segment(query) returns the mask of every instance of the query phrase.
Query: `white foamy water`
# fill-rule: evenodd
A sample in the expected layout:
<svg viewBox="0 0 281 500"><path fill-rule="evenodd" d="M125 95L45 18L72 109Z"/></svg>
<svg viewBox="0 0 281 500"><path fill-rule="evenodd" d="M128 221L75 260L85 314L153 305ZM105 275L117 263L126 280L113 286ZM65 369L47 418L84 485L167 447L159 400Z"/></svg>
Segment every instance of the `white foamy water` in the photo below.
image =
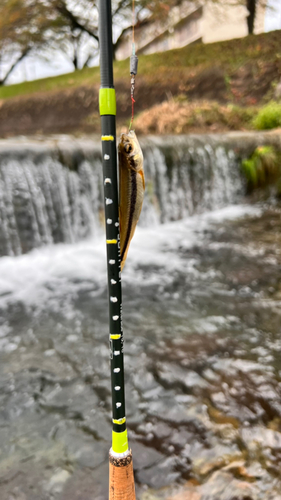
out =
<svg viewBox="0 0 281 500"><path fill-rule="evenodd" d="M98 234L102 226L104 201L103 184L111 181L103 178L99 143L75 143L69 137L65 144L43 142L42 144L28 143L23 147L18 144L13 146L8 140L0 145L0 255L19 255L36 248L54 243L74 243ZM144 141L143 146L146 187L142 212L139 223L140 227L148 227L183 219L189 216L207 211L214 210L239 202L245 191L245 180L241 174L240 160L235 141L233 145L221 143L210 137L183 137L151 138ZM107 206L113 202L109 197L105 199Z"/></svg>
<svg viewBox="0 0 281 500"><path fill-rule="evenodd" d="M106 271L105 238L100 236L94 239L86 240L78 243L50 245L36 249L27 254L14 257L7 256L0 259L0 306L5 308L8 304L18 301L22 302L27 306L36 307L40 309L46 306L57 309L61 307L59 299L63 298L67 303L81 290L91 290L93 296L104 291L107 282ZM244 205L237 205L184 219L178 222L168 223L151 228L138 227L131 245L125 268L122 274L123 283L134 283L143 286L148 286L154 283L167 283L173 273L191 271L195 263L186 259L178 250L191 248L194 244L201 245L204 240L204 231L212 224L228 219L235 219L246 216L260 215L261 208Z"/></svg>

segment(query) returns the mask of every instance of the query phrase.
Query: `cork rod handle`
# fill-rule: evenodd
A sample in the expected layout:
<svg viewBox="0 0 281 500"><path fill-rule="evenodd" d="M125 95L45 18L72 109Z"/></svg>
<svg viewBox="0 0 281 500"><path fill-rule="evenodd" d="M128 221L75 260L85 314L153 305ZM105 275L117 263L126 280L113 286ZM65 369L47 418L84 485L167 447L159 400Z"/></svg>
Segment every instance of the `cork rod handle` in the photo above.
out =
<svg viewBox="0 0 281 500"><path fill-rule="evenodd" d="M132 455L131 450L128 455L124 458L116 458L109 452L109 500L136 500L135 491L134 477L133 472L133 466Z"/></svg>

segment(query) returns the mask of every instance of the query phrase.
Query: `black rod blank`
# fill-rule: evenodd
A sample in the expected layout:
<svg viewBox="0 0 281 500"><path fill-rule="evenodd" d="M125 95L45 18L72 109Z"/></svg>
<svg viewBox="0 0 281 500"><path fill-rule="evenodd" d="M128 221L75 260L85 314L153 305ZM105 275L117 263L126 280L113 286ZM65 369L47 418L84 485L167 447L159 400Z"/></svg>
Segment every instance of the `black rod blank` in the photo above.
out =
<svg viewBox="0 0 281 500"><path fill-rule="evenodd" d="M113 429L112 436L112 449L114 453L121 454L128 451L128 446L125 411L124 375L123 360L122 302L119 220L117 169L116 136L116 124L115 113L116 106L113 76L112 26L111 11L111 0L99 0L99 26L101 83L100 98L100 106L102 137L102 153L104 196L107 254L108 287L109 297L109 316L112 398Z"/></svg>
<svg viewBox="0 0 281 500"><path fill-rule="evenodd" d="M100 57L100 70L101 88L114 88L113 79L113 59L112 36L112 27L111 0L99 0L99 35Z"/></svg>

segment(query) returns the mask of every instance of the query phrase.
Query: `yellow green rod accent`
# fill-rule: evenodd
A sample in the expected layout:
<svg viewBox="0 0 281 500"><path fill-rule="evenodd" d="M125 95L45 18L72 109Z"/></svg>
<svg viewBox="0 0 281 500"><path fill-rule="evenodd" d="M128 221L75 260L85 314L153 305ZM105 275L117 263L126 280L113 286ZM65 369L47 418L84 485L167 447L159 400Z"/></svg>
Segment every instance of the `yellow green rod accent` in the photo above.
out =
<svg viewBox="0 0 281 500"><path fill-rule="evenodd" d="M116 98L115 89L111 88L101 88L99 92L99 106L100 114L101 116L106 115L116 115Z"/></svg>
<svg viewBox="0 0 281 500"><path fill-rule="evenodd" d="M126 423L126 417L119 419L112 419L112 422L117 425L124 425L122 424Z"/></svg>
<svg viewBox="0 0 281 500"><path fill-rule="evenodd" d="M119 433L119 432L112 431L112 449L114 453L125 453L129 448L128 443L127 430L124 431Z"/></svg>
<svg viewBox="0 0 281 500"><path fill-rule="evenodd" d="M102 141L109 141L113 142L114 140L114 136L110 135L103 135L101 138Z"/></svg>

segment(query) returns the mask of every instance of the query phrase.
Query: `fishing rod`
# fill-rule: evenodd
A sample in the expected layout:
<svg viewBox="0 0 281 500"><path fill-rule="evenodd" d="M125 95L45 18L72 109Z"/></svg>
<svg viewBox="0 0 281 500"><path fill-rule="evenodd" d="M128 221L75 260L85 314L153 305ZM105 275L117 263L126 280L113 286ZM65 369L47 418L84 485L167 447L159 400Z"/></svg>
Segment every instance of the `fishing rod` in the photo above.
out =
<svg viewBox="0 0 281 500"><path fill-rule="evenodd" d="M113 76L112 18L111 0L99 0L99 32L100 54L100 70L101 86L99 96L99 102L101 121L102 164L103 168L104 198L106 229L107 263L109 302L109 335L111 366L112 407L112 446L109 452L109 500L135 500L135 488L133 470L132 454L128 444L125 407L123 347L122 312L122 300L119 220L116 139L116 99Z"/></svg>

